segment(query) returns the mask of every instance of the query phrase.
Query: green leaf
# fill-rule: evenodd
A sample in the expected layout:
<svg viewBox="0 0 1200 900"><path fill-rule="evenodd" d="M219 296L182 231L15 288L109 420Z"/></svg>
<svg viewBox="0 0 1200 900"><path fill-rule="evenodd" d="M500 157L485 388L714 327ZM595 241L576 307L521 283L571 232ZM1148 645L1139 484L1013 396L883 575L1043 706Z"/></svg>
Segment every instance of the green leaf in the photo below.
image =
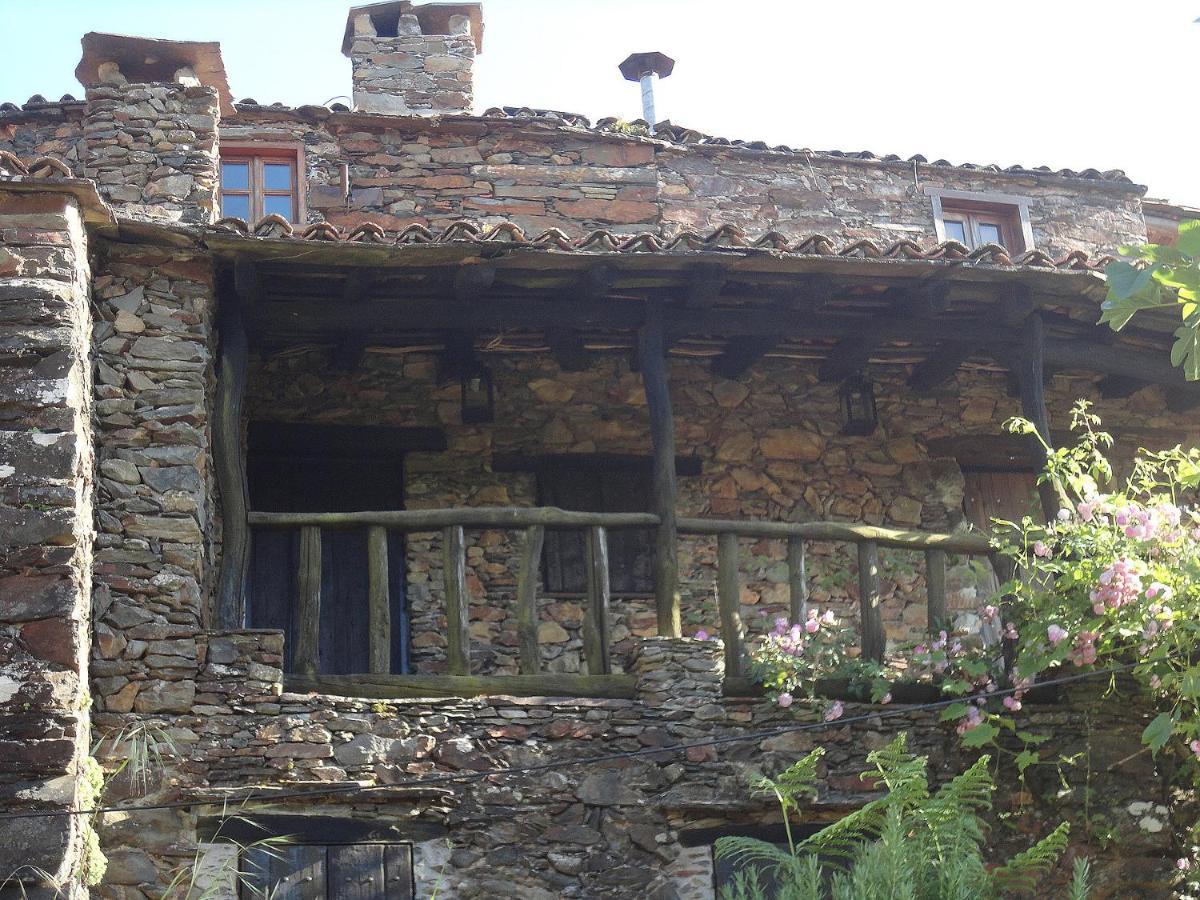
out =
<svg viewBox="0 0 1200 900"><path fill-rule="evenodd" d="M1018 754L1015 761L1019 771L1022 773L1031 765L1036 764L1040 759L1039 754L1033 751L1025 750Z"/></svg>
<svg viewBox="0 0 1200 900"><path fill-rule="evenodd" d="M1020 740L1028 744L1039 745L1049 740L1051 735L1037 734L1025 731L1018 731L1015 736Z"/></svg>
<svg viewBox="0 0 1200 900"><path fill-rule="evenodd" d="M1200 220L1190 220L1183 222L1179 225L1177 247L1182 253L1188 256L1200 256Z"/></svg>
<svg viewBox="0 0 1200 900"><path fill-rule="evenodd" d="M981 747L991 742L999 732L999 728L992 724L986 722L978 725L966 731L962 738L962 744L966 747Z"/></svg>
<svg viewBox="0 0 1200 900"><path fill-rule="evenodd" d="M1164 746L1175 730L1176 722L1170 713L1160 713L1145 729L1142 736L1143 742L1149 746L1154 753Z"/></svg>
<svg viewBox="0 0 1200 900"><path fill-rule="evenodd" d="M1193 325L1184 325L1174 331L1176 340L1171 351L1171 359L1172 365L1182 367L1186 380L1193 381L1200 380L1200 329Z"/></svg>
<svg viewBox="0 0 1200 900"><path fill-rule="evenodd" d="M1111 329L1119 332L1136 313L1142 310L1156 307L1160 305L1162 301L1157 285L1137 295L1124 298L1113 298L1112 293L1101 305L1101 316L1097 324L1109 324Z"/></svg>
<svg viewBox="0 0 1200 900"><path fill-rule="evenodd" d="M1153 277L1153 268L1149 267L1140 269L1125 261L1119 260L1110 263L1105 270L1108 282L1108 295L1111 300L1124 300L1132 297L1145 289L1149 286Z"/></svg>
<svg viewBox="0 0 1200 900"><path fill-rule="evenodd" d="M968 704L964 702L960 702L949 705L941 712L940 721L947 721L965 716L969 708Z"/></svg>
<svg viewBox="0 0 1200 900"><path fill-rule="evenodd" d="M1189 698L1193 698L1200 697L1200 669L1192 668L1184 672L1180 680L1179 689L1182 695Z"/></svg>

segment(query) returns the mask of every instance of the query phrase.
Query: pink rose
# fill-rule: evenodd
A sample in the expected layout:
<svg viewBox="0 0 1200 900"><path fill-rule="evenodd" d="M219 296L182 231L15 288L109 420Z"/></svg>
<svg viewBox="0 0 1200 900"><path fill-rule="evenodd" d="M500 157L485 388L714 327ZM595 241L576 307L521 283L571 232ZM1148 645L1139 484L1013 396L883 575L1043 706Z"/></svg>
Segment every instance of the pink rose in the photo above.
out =
<svg viewBox="0 0 1200 900"><path fill-rule="evenodd" d="M1051 624L1047 630L1048 638L1052 645L1056 645L1063 640L1068 637L1068 632L1056 624Z"/></svg>
<svg viewBox="0 0 1200 900"><path fill-rule="evenodd" d="M1040 540L1034 543L1033 550L1034 554L1039 557L1044 558L1050 556L1050 549L1044 542Z"/></svg>
<svg viewBox="0 0 1200 900"><path fill-rule="evenodd" d="M791 706L794 700L793 696L789 693L785 692L778 695L777 700L778 705L783 708L786 708Z"/></svg>
<svg viewBox="0 0 1200 900"><path fill-rule="evenodd" d="M820 622L815 618L811 618L804 624L805 631L809 634L815 634L820 628Z"/></svg>
<svg viewBox="0 0 1200 900"><path fill-rule="evenodd" d="M1002 701L1004 706L1011 711L1019 711L1022 707L1021 702L1012 696L1006 696Z"/></svg>
<svg viewBox="0 0 1200 900"><path fill-rule="evenodd" d="M835 701L826 713L824 717L824 721L829 722L841 718L844 712L844 707L842 701Z"/></svg>
<svg viewBox="0 0 1200 900"><path fill-rule="evenodd" d="M1198 739L1190 742L1189 746L1193 753L1199 757L1200 757L1200 739Z"/></svg>

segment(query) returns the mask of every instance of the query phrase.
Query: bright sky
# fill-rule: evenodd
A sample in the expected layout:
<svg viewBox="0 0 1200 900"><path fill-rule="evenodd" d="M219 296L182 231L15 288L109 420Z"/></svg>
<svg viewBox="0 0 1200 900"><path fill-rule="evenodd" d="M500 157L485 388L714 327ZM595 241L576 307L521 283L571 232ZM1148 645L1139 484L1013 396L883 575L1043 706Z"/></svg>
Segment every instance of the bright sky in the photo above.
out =
<svg viewBox="0 0 1200 900"><path fill-rule="evenodd" d="M484 0L485 50L475 66L477 111L493 105L525 105L631 119L640 116L638 85L623 81L616 66L629 52L659 50L676 59L675 73L657 87L657 116L694 129L731 137L819 149L863 150L973 162L1124 170L1156 196L1200 206L1200 106L1194 65L1200 56L1200 0L1011 0L1001 3L936 0L824 2L789 0ZM233 95L292 105L323 102L350 92L350 68L339 48L350 0L41 0L0 0L0 99L22 103L31 95L82 94L72 74L80 55L79 37L90 30L179 39L220 40Z"/></svg>

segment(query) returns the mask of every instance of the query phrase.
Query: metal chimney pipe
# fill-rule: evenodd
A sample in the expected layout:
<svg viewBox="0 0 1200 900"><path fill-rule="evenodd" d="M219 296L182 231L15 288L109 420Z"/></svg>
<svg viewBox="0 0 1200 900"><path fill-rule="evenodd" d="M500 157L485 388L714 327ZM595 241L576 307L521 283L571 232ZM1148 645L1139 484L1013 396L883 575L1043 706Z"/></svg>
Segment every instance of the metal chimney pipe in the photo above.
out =
<svg viewBox="0 0 1200 900"><path fill-rule="evenodd" d="M674 60L658 51L632 54L618 66L625 80L640 82L643 117L653 131L656 124L653 83L655 75L661 78L667 77L673 72Z"/></svg>

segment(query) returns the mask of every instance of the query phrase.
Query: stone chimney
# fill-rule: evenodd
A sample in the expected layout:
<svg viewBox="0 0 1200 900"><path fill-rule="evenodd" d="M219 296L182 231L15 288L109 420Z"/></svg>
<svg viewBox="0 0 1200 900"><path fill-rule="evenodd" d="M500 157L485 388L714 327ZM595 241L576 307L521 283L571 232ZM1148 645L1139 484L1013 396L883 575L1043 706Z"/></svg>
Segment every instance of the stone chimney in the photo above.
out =
<svg viewBox="0 0 1200 900"><path fill-rule="evenodd" d="M350 10L342 50L352 61L353 99L356 110L371 113L426 116L470 114L473 100L472 69L475 55L482 51L482 15L480 3L433 3L417 5L405 0L356 7Z"/></svg>

